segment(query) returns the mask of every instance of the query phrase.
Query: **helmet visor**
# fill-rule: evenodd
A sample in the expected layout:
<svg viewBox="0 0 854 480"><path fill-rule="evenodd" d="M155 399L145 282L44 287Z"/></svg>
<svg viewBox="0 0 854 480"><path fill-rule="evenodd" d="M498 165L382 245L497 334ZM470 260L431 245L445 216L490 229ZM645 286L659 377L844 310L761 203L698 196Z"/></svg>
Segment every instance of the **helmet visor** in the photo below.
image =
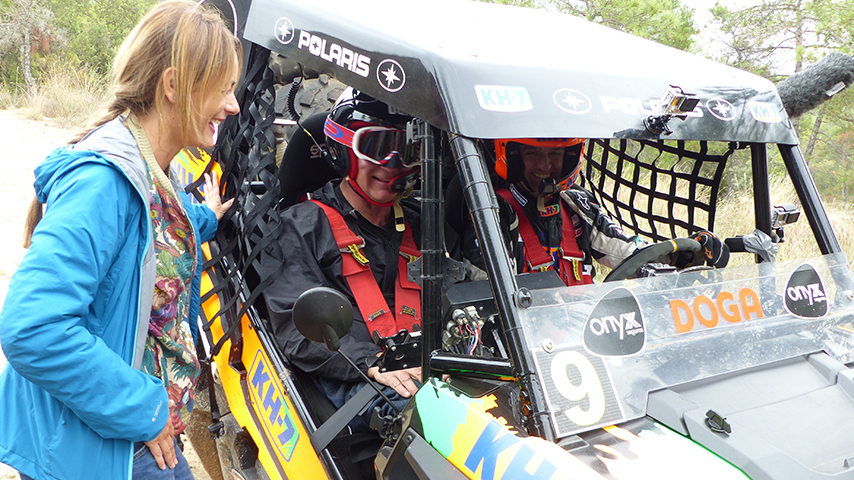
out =
<svg viewBox="0 0 854 480"><path fill-rule="evenodd" d="M327 118L325 128L327 136L352 149L357 158L363 159L381 166L393 168L410 168L420 164L421 141L406 138L408 133L404 130L380 126L367 126L351 130Z"/></svg>
<svg viewBox="0 0 854 480"><path fill-rule="evenodd" d="M407 141L407 132L403 130L379 126L370 126L357 129L354 133L352 147L357 157L384 166L412 167L420 163L420 141ZM388 163L397 163L393 158L398 156L400 165L392 165Z"/></svg>

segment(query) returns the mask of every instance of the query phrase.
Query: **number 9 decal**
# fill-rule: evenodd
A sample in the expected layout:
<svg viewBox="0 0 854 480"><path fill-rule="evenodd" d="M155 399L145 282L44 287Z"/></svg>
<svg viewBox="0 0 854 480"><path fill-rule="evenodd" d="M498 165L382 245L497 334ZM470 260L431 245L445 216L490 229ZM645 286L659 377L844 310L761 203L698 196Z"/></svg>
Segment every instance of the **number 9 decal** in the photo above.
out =
<svg viewBox="0 0 854 480"><path fill-rule="evenodd" d="M606 403L605 396L600 379L593 365L582 353L571 350L566 350L555 355L552 361L551 370L551 376L555 387L560 394L568 400L578 402L587 397L590 405L586 411L577 405L564 411L568 419L579 426L591 425L601 420L605 411ZM580 381L577 386L570 378L568 370L569 365L575 366L580 375Z"/></svg>

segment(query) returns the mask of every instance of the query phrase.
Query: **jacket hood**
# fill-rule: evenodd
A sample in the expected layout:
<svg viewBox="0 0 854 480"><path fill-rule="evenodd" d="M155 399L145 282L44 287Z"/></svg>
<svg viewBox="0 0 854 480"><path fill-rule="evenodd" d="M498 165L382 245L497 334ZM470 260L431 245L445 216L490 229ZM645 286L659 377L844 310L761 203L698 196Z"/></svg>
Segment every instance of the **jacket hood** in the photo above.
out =
<svg viewBox="0 0 854 480"><path fill-rule="evenodd" d="M147 192L148 177L145 163L140 161L141 155L134 137L122 122L123 118L119 117L104 124L91 132L78 143L54 150L35 170L35 178L34 187L39 203L45 204L51 190L66 173L85 163L94 162L112 166L121 170L140 192Z"/></svg>

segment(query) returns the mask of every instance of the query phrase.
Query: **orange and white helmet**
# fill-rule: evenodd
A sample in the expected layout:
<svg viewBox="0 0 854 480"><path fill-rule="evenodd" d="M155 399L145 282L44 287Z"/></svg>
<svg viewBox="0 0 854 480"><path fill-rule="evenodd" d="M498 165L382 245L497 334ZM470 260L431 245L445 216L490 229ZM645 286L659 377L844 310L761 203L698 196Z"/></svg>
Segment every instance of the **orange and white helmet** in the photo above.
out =
<svg viewBox="0 0 854 480"><path fill-rule="evenodd" d="M548 148L565 147L561 174L559 178L555 179L556 191L564 190L574 183L580 173L583 159L584 140L577 138L518 138L516 139L501 139L495 140L496 161L496 173L502 178L510 183L517 183L523 179L524 167L519 148L522 144L531 146ZM540 186L533 185L529 187L536 190Z"/></svg>

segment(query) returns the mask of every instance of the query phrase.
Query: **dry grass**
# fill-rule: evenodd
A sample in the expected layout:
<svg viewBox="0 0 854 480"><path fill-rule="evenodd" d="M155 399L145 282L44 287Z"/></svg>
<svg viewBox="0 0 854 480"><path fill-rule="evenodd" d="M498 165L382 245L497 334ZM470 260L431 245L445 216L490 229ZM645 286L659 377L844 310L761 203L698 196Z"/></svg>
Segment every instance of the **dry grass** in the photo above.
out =
<svg viewBox="0 0 854 480"><path fill-rule="evenodd" d="M0 109L19 108L28 110L28 119L35 120L50 119L59 124L74 128L84 126L97 111L107 98L108 80L86 71L73 70L56 65L41 77L37 94L33 95L21 92L7 86L0 88Z"/></svg>
<svg viewBox="0 0 854 480"><path fill-rule="evenodd" d="M38 97L31 100L30 107L39 112L45 117L63 120L75 126L85 125L91 117L104 102L107 94L108 83L104 78L96 76L86 71L81 72L55 69L48 75L46 80L42 85Z"/></svg>
<svg viewBox="0 0 854 480"><path fill-rule="evenodd" d="M736 195L730 195L720 204L717 211L715 233L722 238L753 232L754 218L753 198L751 192L743 192ZM778 260L814 257L820 254L808 221L803 216L795 223L785 227L785 241L779 245ZM854 216L854 209L851 205L841 202L825 202L824 206L837 237L850 262L854 255L854 226L851 221ZM772 205L791 203L800 206L797 196L787 177L771 177L770 183ZM733 255L729 265L740 265L752 262L753 258L749 255Z"/></svg>
<svg viewBox="0 0 854 480"><path fill-rule="evenodd" d="M730 190L719 197L715 211L714 233L721 239L752 233L755 229L754 200L748 177L744 183L749 186L742 189ZM647 211L651 202L654 213L664 220L654 222L657 232L666 234L669 230L669 219L674 218L688 221L687 207L678 203L672 206L673 211L669 213L667 199L650 198L637 189L632 192L632 188L624 184L617 192L618 201L624 207L629 205L640 211ZM784 228L784 242L778 244L778 261L819 256L820 252L807 219L803 216L795 223ZM854 226L851 221L854 216L854 206L843 202L825 202L824 206L839 243L850 262L854 257ZM685 199L689 198L702 202L708 202L708 192L699 184L691 195L687 181L665 175L656 176L655 190L666 193L671 186L671 182L676 181L675 190L676 197ZM790 203L800 207L800 203L789 178L783 175L774 175L769 180L772 206ZM729 266L737 266L751 264L756 260L754 255L743 253L731 255ZM708 225L707 213L699 208L694 210L693 225ZM628 222L630 218L625 210L605 199L608 211L621 213L623 222ZM644 175L642 171L637 183L646 188L652 188L650 175ZM613 192L615 181L610 177L604 179L606 192ZM632 178L632 164L627 164L622 173L623 178ZM597 279L601 280L608 273L608 269L597 266ZM683 236L687 233L682 227L676 226L676 236ZM653 163L657 158L642 160L641 164ZM633 231L632 225L623 224L627 231ZM648 225L644 219L642 228L649 229ZM688 168L694 167L689 163Z"/></svg>

